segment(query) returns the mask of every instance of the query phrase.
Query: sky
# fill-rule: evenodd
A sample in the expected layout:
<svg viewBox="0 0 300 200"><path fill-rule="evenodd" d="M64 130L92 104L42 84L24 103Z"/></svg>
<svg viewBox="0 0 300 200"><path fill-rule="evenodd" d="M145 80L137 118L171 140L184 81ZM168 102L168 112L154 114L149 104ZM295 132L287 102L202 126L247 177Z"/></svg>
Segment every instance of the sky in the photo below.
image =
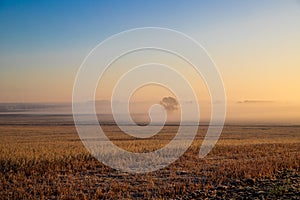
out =
<svg viewBox="0 0 300 200"><path fill-rule="evenodd" d="M201 1L155 1L69 1L12 1L0 0L0 103L47 102L71 102L74 80L78 69L86 55L100 42L112 35L129 29L141 27L161 27L173 29L187 34L199 42L207 51L218 67L223 79L228 103L228 116L237 119L242 111L245 119L258 119L262 116L266 119L276 116L279 120L294 121L300 118L300 92L300 75L300 1L292 0L282 1L276 0L232 1L213 0ZM152 98L156 100L170 94L156 88L156 95L151 95L147 92L135 95L136 101L146 101ZM109 93L97 93L97 99L108 99ZM118 65L114 71L106 77L109 81L118 70ZM265 110L258 115L259 110Z"/></svg>

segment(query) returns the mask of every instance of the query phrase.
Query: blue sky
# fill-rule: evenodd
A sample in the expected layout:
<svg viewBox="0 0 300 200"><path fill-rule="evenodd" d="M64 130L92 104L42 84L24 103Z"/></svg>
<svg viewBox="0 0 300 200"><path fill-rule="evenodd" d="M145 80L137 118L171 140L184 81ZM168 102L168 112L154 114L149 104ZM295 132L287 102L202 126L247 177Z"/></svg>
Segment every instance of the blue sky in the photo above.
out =
<svg viewBox="0 0 300 200"><path fill-rule="evenodd" d="M76 73L85 56L100 42L114 34L134 28L151 26L169 28L182 32L192 37L204 46L218 67L224 81L228 103L228 116L239 118L242 112L244 118L258 119L257 113L264 113L263 118L292 119L299 119L300 99L299 89L300 85L299 75L300 71L300 2L296 0L208 0L204 1L196 0L185 1L181 0L154 1L77 1L60 1L56 0L46 1L30 1L0 0L0 103L11 102L70 102L72 98L72 91ZM239 104L235 102L253 102L274 102L271 104Z"/></svg>
<svg viewBox="0 0 300 200"><path fill-rule="evenodd" d="M59 49L59 50L71 48L90 48L97 42L102 40L111 35L127 29L146 26L160 26L175 29L193 35L195 29L204 32L212 26L219 24L230 23L234 21L246 19L260 12L277 6L275 1L256 1L256 3L251 3L251 1L215 1L158 1L67 1L28 1L1 1L0 6L0 18L1 30L0 35L1 53L16 53L26 51L49 51Z"/></svg>
<svg viewBox="0 0 300 200"><path fill-rule="evenodd" d="M300 97L294 94L299 85L298 76L300 59L298 55L300 51L300 2L293 0L284 1L268 0L244 1L232 0L226 1L218 0L196 1L76 1L11 1L1 0L0 5L0 93L0 102L31 101L70 101L74 79L77 70L87 53L100 42L112 35L128 29L149 26L163 27L178 30L194 38L206 48L220 69L226 86L229 99L236 101L248 99L266 99L271 100L279 98L281 102L286 99L297 101ZM278 95L272 92L275 84L277 87ZM279 81L283 76L285 80Z"/></svg>

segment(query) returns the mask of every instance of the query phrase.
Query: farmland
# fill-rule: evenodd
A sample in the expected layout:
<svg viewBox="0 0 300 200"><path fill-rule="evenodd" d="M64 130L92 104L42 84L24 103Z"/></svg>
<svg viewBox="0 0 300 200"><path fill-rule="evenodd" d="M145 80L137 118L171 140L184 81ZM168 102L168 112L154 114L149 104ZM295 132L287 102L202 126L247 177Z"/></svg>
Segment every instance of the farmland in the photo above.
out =
<svg viewBox="0 0 300 200"><path fill-rule="evenodd" d="M192 145L181 158L164 169L149 173L141 174L131 174L118 171L104 165L90 155L83 145L77 134L74 125L62 123L54 124L47 124L43 123L32 124L9 124L1 123L0 128L0 181L0 199L7 199L141 199L192 199L203 198L213 199L232 198L299 199L300 189L299 183L300 153L300 126L250 125L225 125L222 135L215 148L203 159L198 158L198 153L208 126L199 126L198 133ZM115 125L103 125L102 127L108 137L118 146L131 152L149 152L160 148L167 144L174 136L178 126L165 126L158 135L145 139L134 139L125 134Z"/></svg>

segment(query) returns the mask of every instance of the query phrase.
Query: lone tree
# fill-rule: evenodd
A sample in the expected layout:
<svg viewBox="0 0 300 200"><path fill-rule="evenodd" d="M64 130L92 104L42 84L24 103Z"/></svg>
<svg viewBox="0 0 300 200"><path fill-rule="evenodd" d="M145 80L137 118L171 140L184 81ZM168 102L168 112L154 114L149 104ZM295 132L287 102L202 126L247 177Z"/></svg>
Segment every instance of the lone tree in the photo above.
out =
<svg viewBox="0 0 300 200"><path fill-rule="evenodd" d="M178 109L179 104L177 100L175 98L171 97L165 97L160 101L160 105L161 105L168 111L173 111Z"/></svg>

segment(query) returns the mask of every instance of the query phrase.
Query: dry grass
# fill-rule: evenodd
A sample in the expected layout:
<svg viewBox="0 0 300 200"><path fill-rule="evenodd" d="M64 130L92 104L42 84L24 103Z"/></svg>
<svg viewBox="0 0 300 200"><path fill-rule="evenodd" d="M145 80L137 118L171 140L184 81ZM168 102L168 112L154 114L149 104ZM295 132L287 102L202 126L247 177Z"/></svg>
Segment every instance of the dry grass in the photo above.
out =
<svg viewBox="0 0 300 200"><path fill-rule="evenodd" d="M125 199L135 198L154 199L175 198L193 191L212 187L221 184L225 185L234 179L253 178L259 179L274 176L276 172L285 169L300 169L300 127L279 127L226 126L217 145L205 159L198 159L198 151L207 127L201 126L198 134L192 146L179 160L162 170L156 172L135 175L118 172L100 163L89 154L80 141L73 126L69 126L7 125L0 125L0 181L0 199L47 199L51 198L56 199L116 199L120 198ZM163 129L160 134L149 139L138 139L134 140L121 132L116 126L103 126L106 133L113 142L124 149L136 152L147 152L160 148L169 142L174 137L173 133L177 130L177 126L168 126Z"/></svg>

